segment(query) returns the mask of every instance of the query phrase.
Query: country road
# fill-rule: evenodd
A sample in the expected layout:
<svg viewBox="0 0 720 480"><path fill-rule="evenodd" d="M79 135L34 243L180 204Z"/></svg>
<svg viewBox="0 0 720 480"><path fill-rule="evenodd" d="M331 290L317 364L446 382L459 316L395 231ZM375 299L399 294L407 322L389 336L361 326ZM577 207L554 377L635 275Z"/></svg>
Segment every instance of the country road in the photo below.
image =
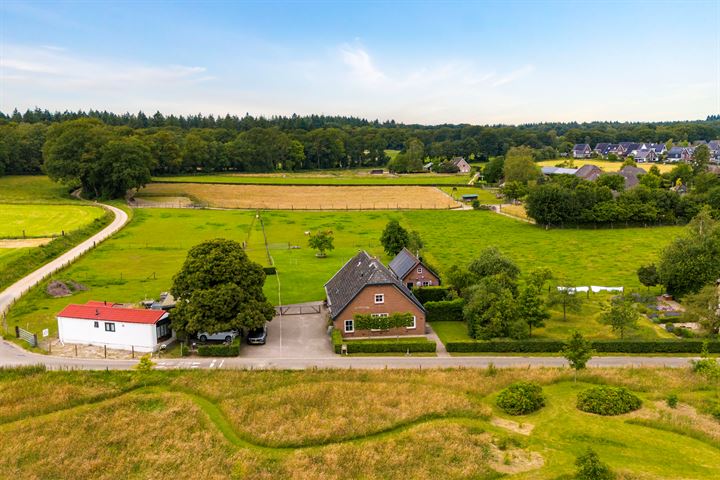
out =
<svg viewBox="0 0 720 480"><path fill-rule="evenodd" d="M109 205L99 204L98 205L112 212L115 216L114 220L107 227L60 256L19 280L0 293L0 316L6 312L14 302L49 275L69 264L101 242L120 230L128 222L128 215L121 209Z"/></svg>

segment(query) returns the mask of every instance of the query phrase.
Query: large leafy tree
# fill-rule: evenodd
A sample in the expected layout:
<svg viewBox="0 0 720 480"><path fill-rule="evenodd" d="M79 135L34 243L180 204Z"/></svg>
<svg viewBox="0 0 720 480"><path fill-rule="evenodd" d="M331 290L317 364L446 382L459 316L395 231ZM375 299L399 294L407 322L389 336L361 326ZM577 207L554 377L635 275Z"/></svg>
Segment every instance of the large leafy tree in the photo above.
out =
<svg viewBox="0 0 720 480"><path fill-rule="evenodd" d="M249 260L241 245L235 241L223 239L216 239L202 243L191 248L179 273L174 278L171 292L178 300L177 307L173 310L172 321L173 328L180 332L191 333L202 331L215 332L246 328L250 329L261 327L274 316L274 308L266 298L262 290L265 279L265 273L260 265Z"/></svg>
<svg viewBox="0 0 720 480"><path fill-rule="evenodd" d="M511 182L518 182L526 184L530 181L537 180L540 176L540 170L533 160L533 150L529 147L524 146L522 147L513 147L506 154L504 162L504 178L506 183Z"/></svg>
<svg viewBox="0 0 720 480"><path fill-rule="evenodd" d="M115 198L122 197L129 189L142 187L151 180L150 168L152 163L150 151L140 140L134 137L123 137L117 140L110 140L101 150L102 155L99 164L98 177L93 177L93 183L103 198Z"/></svg>
<svg viewBox="0 0 720 480"><path fill-rule="evenodd" d="M333 250L334 248L334 239L332 231L319 231L309 237L308 242L309 246L314 249L318 250L317 257L326 257L326 251Z"/></svg>
<svg viewBox="0 0 720 480"><path fill-rule="evenodd" d="M405 148L401 152L397 154L395 158L389 162L388 169L392 172L400 173L417 172L422 170L424 155L424 146L422 142L416 138L411 138L406 143Z"/></svg>
<svg viewBox="0 0 720 480"><path fill-rule="evenodd" d="M684 302L686 309L686 318L690 321L698 322L706 332L712 335L720 333L720 285L711 284L704 287L697 293L688 296Z"/></svg>
<svg viewBox="0 0 720 480"><path fill-rule="evenodd" d="M660 278L655 264L651 264L649 265L642 266L637 270L637 275L640 282L649 289L654 286L658 285L660 282Z"/></svg>
<svg viewBox="0 0 720 480"><path fill-rule="evenodd" d="M509 278L504 274L483 278L478 284L467 289L466 298L466 304L463 311L464 318L467 323L469 336L478 339L487 339L514 336L522 337L526 336L527 327L520 329L516 325L519 319L519 308L512 289L508 285Z"/></svg>
<svg viewBox="0 0 720 480"><path fill-rule="evenodd" d="M687 228L685 234L673 241L662 253L658 267L660 278L662 283L670 294L680 297L697 292L702 288L720 278L720 222L713 219L710 207L705 207L691 222Z"/></svg>
<svg viewBox="0 0 720 480"><path fill-rule="evenodd" d="M623 296L612 301L609 307L601 316L601 322L611 326L612 330L623 338L627 329L635 328L640 315L636 308L634 303L631 298Z"/></svg>
<svg viewBox="0 0 720 480"><path fill-rule="evenodd" d="M581 311L583 302L582 297L569 287L563 285L559 285L549 291L548 306L561 306L563 311L563 320L567 321L567 312L578 313Z"/></svg>
<svg viewBox="0 0 720 480"><path fill-rule="evenodd" d="M469 264L468 270L478 278L482 278L500 274L504 274L514 280L520 275L520 268L508 257L504 255L495 247L489 247L480 252L479 256Z"/></svg>
<svg viewBox="0 0 720 480"><path fill-rule="evenodd" d="M395 256L405 247L409 244L410 239L409 232L401 226L397 220L390 220L383 231L380 239L385 251L388 256Z"/></svg>
<svg viewBox="0 0 720 480"><path fill-rule="evenodd" d="M532 329L543 327L545 323L550 317L546 304L540 293L540 290L535 283L528 283L521 291L518 300L518 309L519 319L523 322L527 324L528 337L532 335Z"/></svg>

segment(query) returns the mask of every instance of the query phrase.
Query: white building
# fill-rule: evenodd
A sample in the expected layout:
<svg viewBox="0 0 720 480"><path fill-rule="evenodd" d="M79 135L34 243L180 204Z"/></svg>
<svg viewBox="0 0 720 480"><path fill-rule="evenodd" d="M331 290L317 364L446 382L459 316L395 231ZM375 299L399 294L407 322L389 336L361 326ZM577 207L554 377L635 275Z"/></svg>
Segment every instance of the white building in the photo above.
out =
<svg viewBox="0 0 720 480"><path fill-rule="evenodd" d="M83 305L71 304L57 315L59 338L63 343L103 346L114 349L131 350L142 352L152 352L157 350L160 343L167 343L174 339L174 334L170 327L170 320L166 311L145 309L124 308L103 302L90 302Z"/></svg>

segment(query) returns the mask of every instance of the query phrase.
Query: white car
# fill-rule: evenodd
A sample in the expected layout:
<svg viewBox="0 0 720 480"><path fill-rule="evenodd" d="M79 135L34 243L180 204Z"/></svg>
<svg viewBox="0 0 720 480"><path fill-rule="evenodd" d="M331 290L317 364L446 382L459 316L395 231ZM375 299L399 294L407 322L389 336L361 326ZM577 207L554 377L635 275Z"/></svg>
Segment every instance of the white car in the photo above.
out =
<svg viewBox="0 0 720 480"><path fill-rule="evenodd" d="M218 341L223 341L228 343L232 342L233 339L238 336L238 331L234 330L232 331L224 331L215 333L201 332L197 332L197 339L204 343L209 340Z"/></svg>

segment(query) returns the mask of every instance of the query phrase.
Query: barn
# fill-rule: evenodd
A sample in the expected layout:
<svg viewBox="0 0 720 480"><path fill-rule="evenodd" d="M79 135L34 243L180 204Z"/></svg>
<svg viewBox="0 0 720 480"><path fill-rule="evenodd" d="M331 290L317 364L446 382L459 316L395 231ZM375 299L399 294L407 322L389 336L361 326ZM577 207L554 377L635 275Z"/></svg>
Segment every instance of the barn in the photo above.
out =
<svg viewBox="0 0 720 480"><path fill-rule="evenodd" d="M163 310L128 308L105 302L91 301L85 304L70 304L57 315L59 339L64 343L103 346L110 348L124 350L132 350L140 352L155 352L161 343L168 343L175 338L170 325L169 313Z"/></svg>

